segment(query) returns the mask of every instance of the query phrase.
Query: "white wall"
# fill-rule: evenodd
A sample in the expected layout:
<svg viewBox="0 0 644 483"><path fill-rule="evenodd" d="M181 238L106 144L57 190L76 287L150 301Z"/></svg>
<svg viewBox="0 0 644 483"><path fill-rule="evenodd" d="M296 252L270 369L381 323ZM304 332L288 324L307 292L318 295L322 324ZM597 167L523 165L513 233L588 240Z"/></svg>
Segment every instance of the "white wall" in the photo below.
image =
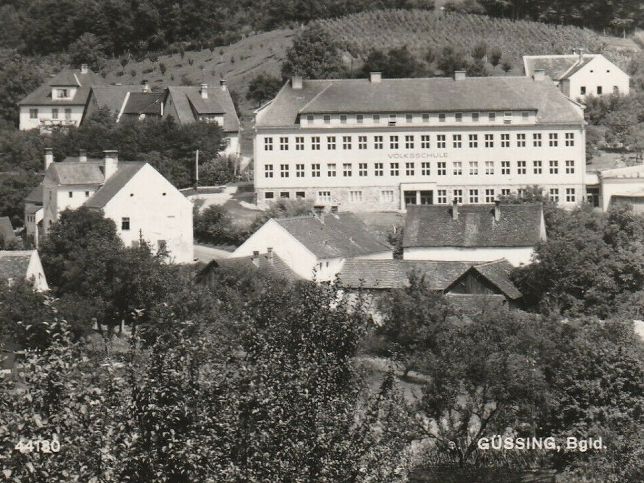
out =
<svg viewBox="0 0 644 483"><path fill-rule="evenodd" d="M45 275L44 271L38 252L34 250L31 257L28 267L27 271L26 278L32 280L33 284L35 290L40 291L45 291L49 290L48 284Z"/></svg>
<svg viewBox="0 0 644 483"><path fill-rule="evenodd" d="M624 95L628 95L629 91L629 76L612 63L602 56L597 56L590 62L576 73L570 78L566 88L569 89L569 96L573 99L584 98L590 95L597 97L597 86L601 86L603 90L602 96L612 95L614 87L618 87L619 94ZM581 95L581 86L586 86L586 96Z"/></svg>
<svg viewBox="0 0 644 483"><path fill-rule="evenodd" d="M27 130L37 128L48 128L50 124L71 125L78 126L82 120L84 109L84 105L62 105L58 106L52 105L42 106L30 106L22 105L20 107L19 126L20 130ZM35 120L30 118L30 109L38 108L38 116ZM54 120L52 116L52 109L58 109L58 119ZM65 116L65 109L71 109L71 117L68 121Z"/></svg>
<svg viewBox="0 0 644 483"><path fill-rule="evenodd" d="M126 246L132 246L133 242L138 242L141 232L144 239L150 244L153 251L158 248L160 240L164 240L173 263L190 263L194 260L193 249L193 230L192 203L168 181L150 165L146 164L108 203L104 208L105 216L114 220L118 232ZM130 230L121 230L123 217L130 218Z"/></svg>
<svg viewBox="0 0 644 483"><path fill-rule="evenodd" d="M225 133L225 139L227 139L228 144L224 150L222 154L229 155L240 155L239 133Z"/></svg>
<svg viewBox="0 0 644 483"><path fill-rule="evenodd" d="M408 260L456 261L480 261L480 262L497 260L504 258L514 266L531 263L532 254L534 253L534 247L493 247L471 248L449 247L416 247L412 248L405 248L403 252L403 259Z"/></svg>
<svg viewBox="0 0 644 483"><path fill-rule="evenodd" d="M601 207L603 211L608 210L613 195L642 195L644 192L644 178L607 178L601 180L600 191Z"/></svg>

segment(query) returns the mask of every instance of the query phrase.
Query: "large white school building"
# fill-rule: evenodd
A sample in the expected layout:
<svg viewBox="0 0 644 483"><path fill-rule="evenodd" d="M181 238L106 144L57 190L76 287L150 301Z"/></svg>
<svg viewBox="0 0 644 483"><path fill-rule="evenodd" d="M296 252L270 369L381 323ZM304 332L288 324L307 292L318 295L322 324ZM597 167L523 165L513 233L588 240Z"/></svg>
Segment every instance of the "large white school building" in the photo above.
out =
<svg viewBox="0 0 644 483"><path fill-rule="evenodd" d="M376 72L367 79L309 80L294 78L283 87L275 98L257 111L255 142L255 186L258 206L264 206L279 198L307 198L318 204L353 211L404 210L406 205L463 203L468 204L493 203L499 196L518 193L533 185L540 185L549 196L563 205L579 204L584 197L585 143L583 107L562 94L540 70L531 77L491 77L469 78L461 71L452 78L384 79Z"/></svg>

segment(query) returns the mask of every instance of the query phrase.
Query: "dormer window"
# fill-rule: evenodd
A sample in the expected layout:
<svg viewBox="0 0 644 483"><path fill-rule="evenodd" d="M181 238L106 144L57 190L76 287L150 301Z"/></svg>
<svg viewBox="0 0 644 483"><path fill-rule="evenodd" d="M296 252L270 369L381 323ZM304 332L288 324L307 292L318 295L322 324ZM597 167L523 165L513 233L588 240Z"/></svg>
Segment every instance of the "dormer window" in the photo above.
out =
<svg viewBox="0 0 644 483"><path fill-rule="evenodd" d="M347 116L345 115L340 115L340 120L342 124L346 124L347 122Z"/></svg>
<svg viewBox="0 0 644 483"><path fill-rule="evenodd" d="M396 114L391 114L389 117L389 126L395 126L396 124L397 117Z"/></svg>
<svg viewBox="0 0 644 483"><path fill-rule="evenodd" d="M490 122L494 122L496 119L496 113L494 112L489 112L488 115L488 119Z"/></svg>
<svg viewBox="0 0 644 483"><path fill-rule="evenodd" d="M511 124L512 122L512 112L504 112L504 124Z"/></svg>
<svg viewBox="0 0 644 483"><path fill-rule="evenodd" d="M313 123L314 119L314 116L310 114L306 117L308 123Z"/></svg>
<svg viewBox="0 0 644 483"><path fill-rule="evenodd" d="M445 122L446 118L446 114L444 113L439 113L438 116L439 122Z"/></svg>
<svg viewBox="0 0 644 483"><path fill-rule="evenodd" d="M66 88L58 88L56 91L56 97L60 99L68 98L69 96L69 90Z"/></svg>

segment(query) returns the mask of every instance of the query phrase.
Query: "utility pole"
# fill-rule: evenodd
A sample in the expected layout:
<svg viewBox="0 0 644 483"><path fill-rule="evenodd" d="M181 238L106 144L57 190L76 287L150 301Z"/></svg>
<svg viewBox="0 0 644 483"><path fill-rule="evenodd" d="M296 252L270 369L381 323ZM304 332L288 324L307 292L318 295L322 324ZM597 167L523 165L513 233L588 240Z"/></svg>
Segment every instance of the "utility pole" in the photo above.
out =
<svg viewBox="0 0 644 483"><path fill-rule="evenodd" d="M198 188L199 182L199 151L197 148L195 155L195 189Z"/></svg>

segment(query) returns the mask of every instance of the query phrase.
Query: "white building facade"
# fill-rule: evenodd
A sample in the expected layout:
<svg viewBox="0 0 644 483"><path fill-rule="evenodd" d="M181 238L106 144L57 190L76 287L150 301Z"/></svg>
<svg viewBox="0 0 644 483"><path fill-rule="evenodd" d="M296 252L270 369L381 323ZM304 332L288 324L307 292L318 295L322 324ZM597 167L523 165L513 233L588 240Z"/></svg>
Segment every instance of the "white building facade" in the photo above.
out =
<svg viewBox="0 0 644 483"><path fill-rule="evenodd" d="M368 80L293 80L283 88L274 100L257 112L255 143L255 185L258 206L265 206L278 198L306 198L320 205L337 206L340 211L404 210L406 206L419 204L492 203L500 196L518 193L533 185L540 185L549 196L563 205L573 206L581 202L584 195L585 138L582 108L562 95L551 83L539 78L466 78L464 73L456 73L454 79L382 79L376 73Z"/></svg>

